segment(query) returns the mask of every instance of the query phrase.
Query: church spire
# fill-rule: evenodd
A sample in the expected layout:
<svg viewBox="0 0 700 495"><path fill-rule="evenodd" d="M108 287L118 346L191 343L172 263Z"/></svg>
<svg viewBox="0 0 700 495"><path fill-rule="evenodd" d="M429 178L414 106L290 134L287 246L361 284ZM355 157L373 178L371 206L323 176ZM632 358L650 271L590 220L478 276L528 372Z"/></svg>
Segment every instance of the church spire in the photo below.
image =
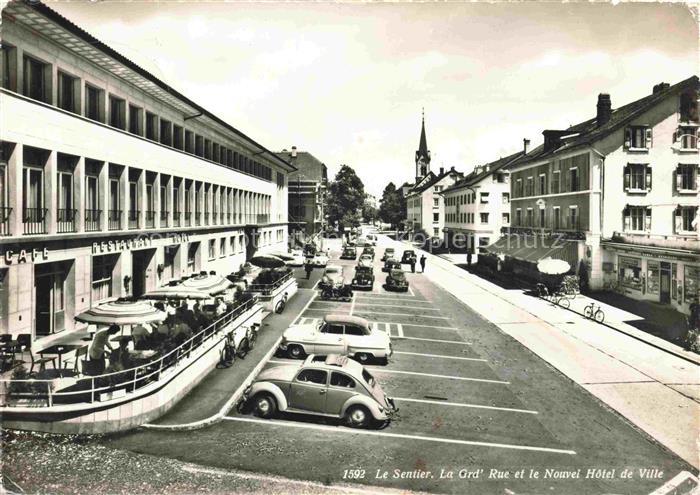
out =
<svg viewBox="0 0 700 495"><path fill-rule="evenodd" d="M417 182L428 174L430 170L430 152L427 146L427 141L425 127L424 107L422 110L422 124L419 144L419 148L416 152L415 163L416 161L416 182Z"/></svg>

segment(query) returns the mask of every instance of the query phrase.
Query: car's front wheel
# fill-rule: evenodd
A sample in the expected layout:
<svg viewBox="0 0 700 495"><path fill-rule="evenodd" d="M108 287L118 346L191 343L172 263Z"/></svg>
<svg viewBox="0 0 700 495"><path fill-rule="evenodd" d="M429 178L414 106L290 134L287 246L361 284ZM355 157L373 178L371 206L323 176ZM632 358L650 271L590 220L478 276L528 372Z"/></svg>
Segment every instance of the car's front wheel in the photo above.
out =
<svg viewBox="0 0 700 495"><path fill-rule="evenodd" d="M357 428L364 428L368 426L372 420L371 414L367 408L363 406L353 406L349 408L346 414L346 419L347 423L350 427Z"/></svg>
<svg viewBox="0 0 700 495"><path fill-rule="evenodd" d="M302 359L305 355L306 354L302 346L298 345L291 345L288 349L288 354L290 358L295 359Z"/></svg>
<svg viewBox="0 0 700 495"><path fill-rule="evenodd" d="M268 419L272 417L276 414L278 409L276 400L271 394L267 393L261 393L255 396L254 403L254 413L259 417L266 419Z"/></svg>

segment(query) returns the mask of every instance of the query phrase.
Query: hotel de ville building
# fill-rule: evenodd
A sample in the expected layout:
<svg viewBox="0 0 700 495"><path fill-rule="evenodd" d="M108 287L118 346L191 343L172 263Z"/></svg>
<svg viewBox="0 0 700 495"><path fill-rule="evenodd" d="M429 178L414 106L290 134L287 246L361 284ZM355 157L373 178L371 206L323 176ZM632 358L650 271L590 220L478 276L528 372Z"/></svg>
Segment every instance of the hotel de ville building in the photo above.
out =
<svg viewBox="0 0 700 495"><path fill-rule="evenodd" d="M0 98L0 334L27 335L42 349L57 333L76 329L75 315L108 299L138 295L190 274L213 271L225 275L237 270L256 250L287 248L287 175L294 167L231 125L205 109L41 3L10 2L2 12L2 86Z"/></svg>

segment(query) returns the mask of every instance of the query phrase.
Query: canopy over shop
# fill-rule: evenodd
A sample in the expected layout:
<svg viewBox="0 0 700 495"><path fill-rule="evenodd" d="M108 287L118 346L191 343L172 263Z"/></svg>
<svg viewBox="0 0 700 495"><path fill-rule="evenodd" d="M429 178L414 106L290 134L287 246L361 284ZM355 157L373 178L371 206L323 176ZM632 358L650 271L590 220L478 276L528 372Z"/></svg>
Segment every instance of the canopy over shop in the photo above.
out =
<svg viewBox="0 0 700 495"><path fill-rule="evenodd" d="M579 245L580 241L566 240L556 236L538 235L508 234L501 237L494 243L485 248L485 253L479 261L494 269L509 271L535 279L539 280L542 274L538 268L538 263L545 259L560 260L568 263L569 267L568 273L574 273L578 267L579 259Z"/></svg>

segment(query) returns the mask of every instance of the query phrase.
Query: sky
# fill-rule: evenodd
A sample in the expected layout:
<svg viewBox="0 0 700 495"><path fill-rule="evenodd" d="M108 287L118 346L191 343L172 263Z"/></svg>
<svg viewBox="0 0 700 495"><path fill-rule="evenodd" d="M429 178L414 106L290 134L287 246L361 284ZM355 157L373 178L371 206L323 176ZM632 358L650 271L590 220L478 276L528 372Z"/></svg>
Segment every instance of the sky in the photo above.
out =
<svg viewBox="0 0 700 495"><path fill-rule="evenodd" d="M610 93L614 108L651 93L654 83L680 81L698 73L698 24L683 4L497 3L376 3L68 2L48 2L50 7L274 152L293 146L311 153L328 166L332 178L343 163L353 167L369 192L379 197L389 180L397 185L413 180L423 107L432 171L452 167L463 172L521 149L523 138L531 139L533 147L542 142L542 130L560 128L594 117L598 92Z"/></svg>

